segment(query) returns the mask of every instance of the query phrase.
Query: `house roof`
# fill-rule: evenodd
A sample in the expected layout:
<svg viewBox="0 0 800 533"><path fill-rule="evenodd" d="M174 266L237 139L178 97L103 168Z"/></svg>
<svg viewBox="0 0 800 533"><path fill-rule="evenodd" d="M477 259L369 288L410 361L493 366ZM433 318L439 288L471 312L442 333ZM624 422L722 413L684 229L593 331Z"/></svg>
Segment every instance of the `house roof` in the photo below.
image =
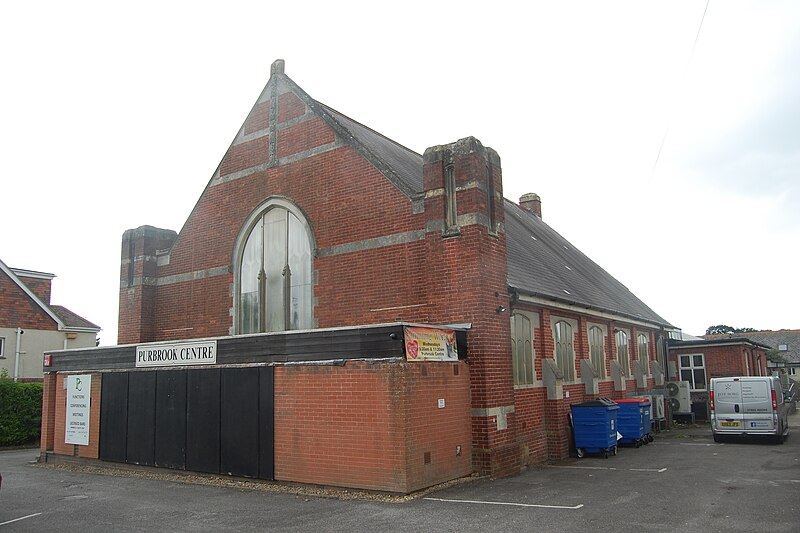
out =
<svg viewBox="0 0 800 533"><path fill-rule="evenodd" d="M51 303L50 307L53 311L61 320L67 328L75 328L92 329L100 332L101 328L88 320L80 316L63 306L59 305L52 305Z"/></svg>
<svg viewBox="0 0 800 533"><path fill-rule="evenodd" d="M743 335L766 346L772 350L778 350L778 354L786 359L787 362L800 364L800 330L785 330L770 331L748 332ZM723 334L721 335L706 335L702 338L710 340L729 339L738 335L733 335ZM786 350L781 350L782 345L786 347Z"/></svg>
<svg viewBox="0 0 800 533"><path fill-rule="evenodd" d="M666 327L674 327L652 310L624 286L536 216L506 199L505 211L508 258L508 284L510 288L524 294L601 311ZM424 193L422 156L328 106L313 99L283 72L283 62L279 60L273 64L273 73L284 81L351 146L360 153L411 199L421 198Z"/></svg>
<svg viewBox="0 0 800 533"><path fill-rule="evenodd" d="M725 345L742 344L749 345L767 350L772 349L768 345L755 341L748 337L738 336L726 336L712 339L703 338L695 340L669 340L669 349L684 348L689 348L713 346Z"/></svg>
<svg viewBox="0 0 800 533"><path fill-rule="evenodd" d="M45 303L30 290L19 278L14 271L23 272L27 274L40 274L35 277L50 277L47 279L52 279L53 275L49 274L10 268L0 259L0 269L25 293L28 298L38 306L56 322L59 330L86 330L98 332L101 328L76 314L64 307Z"/></svg>

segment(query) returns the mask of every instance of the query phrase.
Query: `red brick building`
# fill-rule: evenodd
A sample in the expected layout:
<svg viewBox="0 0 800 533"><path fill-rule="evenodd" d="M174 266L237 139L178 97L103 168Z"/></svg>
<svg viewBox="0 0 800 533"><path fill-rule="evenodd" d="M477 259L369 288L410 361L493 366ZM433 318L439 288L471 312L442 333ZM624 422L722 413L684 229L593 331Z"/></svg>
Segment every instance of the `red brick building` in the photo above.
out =
<svg viewBox="0 0 800 533"><path fill-rule="evenodd" d="M51 286L55 274L9 267L0 259L0 371L5 370L11 378L22 380L42 380L42 357L46 350L95 347L99 327L61 305L51 304Z"/></svg>
<svg viewBox="0 0 800 533"><path fill-rule="evenodd" d="M310 97L284 73L283 61L274 62L270 79L180 232L144 226L124 233L122 245L119 343L139 345L218 337L220 355L232 364L261 365L275 373L257 378L253 389L274 399L271 435L258 434L274 443L274 478L405 492L472 472L503 476L517 472L524 465L565 457L569 452L569 404L600 396L619 397L652 393L664 385L666 336L673 327L542 221L539 196L525 195L518 205L504 198L500 156L473 137L429 148L421 156ZM409 324L428 324L459 332L458 361L411 363L380 335L397 339ZM86 366L54 353L55 369L93 371L103 380L109 367L131 368L122 348L107 351L108 368ZM328 364L286 365L303 350ZM346 343L321 347L327 334L348 339ZM180 467L190 469L188 450ZM129 380L149 372L131 370ZM356 347L352 327L362 332ZM339 453L358 447L360 454Z"/></svg>
<svg viewBox="0 0 800 533"><path fill-rule="evenodd" d="M692 405L692 412L701 419L708 419L708 385L711 378L735 376L766 376L771 374L767 364L767 352L771 347L743 336L724 335L706 339L684 340L670 340L668 349L669 359L669 375L673 381L688 381Z"/></svg>

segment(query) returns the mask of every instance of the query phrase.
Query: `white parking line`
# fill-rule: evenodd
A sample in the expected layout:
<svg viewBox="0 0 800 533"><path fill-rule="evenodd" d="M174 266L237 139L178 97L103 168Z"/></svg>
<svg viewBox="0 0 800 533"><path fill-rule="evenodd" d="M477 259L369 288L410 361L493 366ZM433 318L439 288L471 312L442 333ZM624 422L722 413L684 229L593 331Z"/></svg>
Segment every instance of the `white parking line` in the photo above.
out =
<svg viewBox="0 0 800 533"><path fill-rule="evenodd" d="M621 470L614 467L586 466L555 465L543 465L543 467L548 468L573 469L598 470L607 470L612 471ZM621 469L623 470L641 472L649 472L662 473L668 469L665 467L660 469L650 468L637 468Z"/></svg>
<svg viewBox="0 0 800 533"><path fill-rule="evenodd" d="M541 508L574 510L582 508L585 505L581 504L575 506L563 506L553 505L533 504L529 504L509 502L498 502L474 500L460 500L452 499L430 498L424 498L425 500L452 503L466 503L473 504L496 505L510 506L527 507Z"/></svg>
<svg viewBox="0 0 800 533"><path fill-rule="evenodd" d="M1 523L0 522L0 526L6 525L12 523L23 520L41 515L43 513L39 512L41 513L37 513L18 518Z"/></svg>

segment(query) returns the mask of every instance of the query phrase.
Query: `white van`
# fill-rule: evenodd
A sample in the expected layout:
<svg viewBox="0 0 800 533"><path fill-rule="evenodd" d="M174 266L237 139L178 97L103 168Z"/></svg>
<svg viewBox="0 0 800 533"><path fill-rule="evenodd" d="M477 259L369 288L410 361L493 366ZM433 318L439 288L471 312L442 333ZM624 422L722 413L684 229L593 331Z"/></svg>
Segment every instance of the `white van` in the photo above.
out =
<svg viewBox="0 0 800 533"><path fill-rule="evenodd" d="M720 442L724 436L743 435L758 435L769 436L778 443L782 443L788 435L788 406L785 401L779 377L771 376L746 376L738 377L711 378L710 383L709 399L712 434L715 442Z"/></svg>

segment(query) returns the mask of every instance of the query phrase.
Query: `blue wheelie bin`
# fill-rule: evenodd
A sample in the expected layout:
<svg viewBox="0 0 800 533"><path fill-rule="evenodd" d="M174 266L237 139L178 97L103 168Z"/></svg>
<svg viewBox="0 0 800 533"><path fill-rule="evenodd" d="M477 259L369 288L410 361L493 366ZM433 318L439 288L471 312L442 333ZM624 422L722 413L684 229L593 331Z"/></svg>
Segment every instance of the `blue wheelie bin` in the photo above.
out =
<svg viewBox="0 0 800 533"><path fill-rule="evenodd" d="M600 398L593 400L571 405L572 421L576 451L579 458L584 457L586 453L601 454L606 458L610 455L616 455L617 449L617 414L619 407L615 402L607 398Z"/></svg>
<svg viewBox="0 0 800 533"><path fill-rule="evenodd" d="M618 419L618 430L623 437L619 440L621 444L630 444L637 448L643 444L647 444L652 441L650 416L651 408L649 398L644 398L639 397L616 400L619 406Z"/></svg>

